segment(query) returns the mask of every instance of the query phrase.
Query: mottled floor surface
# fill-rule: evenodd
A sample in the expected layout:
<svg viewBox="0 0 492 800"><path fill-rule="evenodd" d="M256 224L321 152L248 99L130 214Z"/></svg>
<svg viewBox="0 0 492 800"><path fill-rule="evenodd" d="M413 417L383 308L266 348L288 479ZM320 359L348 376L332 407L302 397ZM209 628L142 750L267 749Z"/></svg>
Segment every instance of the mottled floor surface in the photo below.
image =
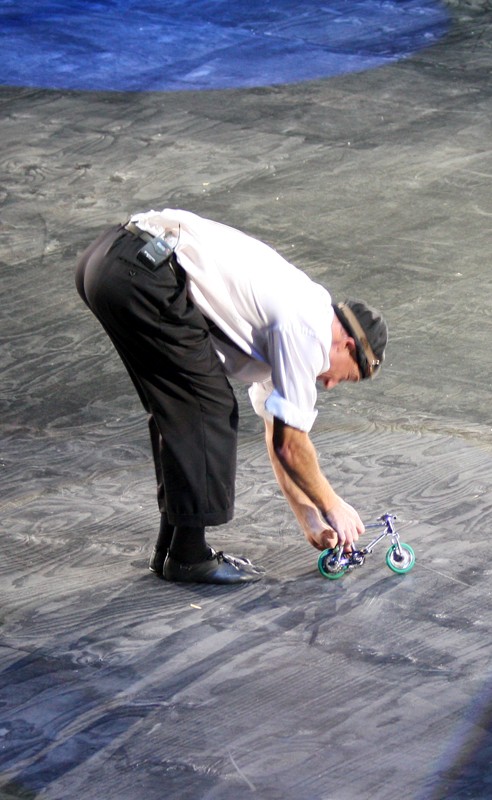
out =
<svg viewBox="0 0 492 800"><path fill-rule="evenodd" d="M154 94L83 93L15 88L1 90L1 164L3 180L1 298L1 563L0 798L66 800L445 800L492 798L492 724L490 515L492 511L491 321L492 13L489 5L456 4L450 34L434 47L380 70L276 88ZM401 578L386 568L382 545L360 570L334 583L320 577L315 551L304 542L273 480L258 424L240 387L241 424L236 521L210 537L213 544L248 555L268 568L264 582L245 588L171 586L155 578L145 566L158 524L145 418L112 348L73 290L75 257L104 225L145 207L181 206L235 225L266 240L332 290L336 298L358 294L384 310L392 333L385 372L374 384L346 387L320 395L320 413L312 434L327 476L368 522L387 509L399 515L402 535L418 554L415 569Z"/></svg>

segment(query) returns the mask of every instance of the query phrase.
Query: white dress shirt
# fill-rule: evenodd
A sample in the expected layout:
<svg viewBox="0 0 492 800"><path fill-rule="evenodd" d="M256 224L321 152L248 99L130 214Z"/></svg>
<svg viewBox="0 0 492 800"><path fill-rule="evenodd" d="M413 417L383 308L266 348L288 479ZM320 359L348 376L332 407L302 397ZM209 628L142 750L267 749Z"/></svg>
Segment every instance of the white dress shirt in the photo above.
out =
<svg viewBox="0 0 492 800"><path fill-rule="evenodd" d="M261 416L279 418L289 425L304 431L310 431L316 417L316 377L328 369L333 311L329 292L287 261L268 245L236 229L183 210L165 209L135 214L131 220L141 229L155 236L165 236L174 243L177 259L187 274L189 294L202 313L219 327L233 343L229 346L214 336L214 345L228 376L252 385L249 392L254 409Z"/></svg>

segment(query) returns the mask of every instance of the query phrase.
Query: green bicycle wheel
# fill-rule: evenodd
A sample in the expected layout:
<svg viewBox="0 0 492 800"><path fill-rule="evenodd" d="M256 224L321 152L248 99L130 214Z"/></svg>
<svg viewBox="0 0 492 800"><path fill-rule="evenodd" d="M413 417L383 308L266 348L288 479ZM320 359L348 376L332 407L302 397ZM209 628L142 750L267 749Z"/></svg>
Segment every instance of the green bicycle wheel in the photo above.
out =
<svg viewBox="0 0 492 800"><path fill-rule="evenodd" d="M401 554L399 553L396 545L392 545L388 550L386 554L386 565L394 572L400 574L404 574L410 571L415 564L416 557L414 551L410 545L400 542Z"/></svg>
<svg viewBox="0 0 492 800"><path fill-rule="evenodd" d="M347 571L347 567L341 567L335 568L330 566L333 562L333 558L336 553L336 548L334 549L328 549L323 551L318 558L318 569L322 576L330 580L336 580L342 577Z"/></svg>

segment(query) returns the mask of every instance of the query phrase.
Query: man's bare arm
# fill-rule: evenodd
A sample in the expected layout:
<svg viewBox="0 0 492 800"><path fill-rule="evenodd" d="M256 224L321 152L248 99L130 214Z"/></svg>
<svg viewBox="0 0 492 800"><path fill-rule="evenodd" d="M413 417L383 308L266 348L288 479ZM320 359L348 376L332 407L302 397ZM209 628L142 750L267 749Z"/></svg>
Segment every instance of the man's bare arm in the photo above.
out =
<svg viewBox="0 0 492 800"><path fill-rule="evenodd" d="M320 550L333 547L338 543L338 537L334 529L325 522L314 504L300 488L296 485L282 466L273 448L273 424L265 420L265 439L273 470L279 486L288 502L308 542L314 547Z"/></svg>
<svg viewBox="0 0 492 800"><path fill-rule="evenodd" d="M313 546L333 546L333 537L329 534L330 529L336 531L339 545L351 545L364 531L363 523L355 509L338 496L320 469L315 449L307 433L287 425L275 417L273 424L267 423L267 444L275 473L281 489L289 502L306 536Z"/></svg>

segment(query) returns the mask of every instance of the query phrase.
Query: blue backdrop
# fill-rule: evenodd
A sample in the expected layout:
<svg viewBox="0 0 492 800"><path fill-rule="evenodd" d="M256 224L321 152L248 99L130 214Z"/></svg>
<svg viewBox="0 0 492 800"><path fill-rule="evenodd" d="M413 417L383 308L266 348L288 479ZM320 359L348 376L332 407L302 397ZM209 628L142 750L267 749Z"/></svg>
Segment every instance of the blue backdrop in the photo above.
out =
<svg viewBox="0 0 492 800"><path fill-rule="evenodd" d="M269 0L150 0L144 3L136 0L0 0L0 71L2 84L66 89L131 91L205 89L262 86L317 78L373 68L405 57L436 42L448 30L449 20L445 7L434 0Z"/></svg>

